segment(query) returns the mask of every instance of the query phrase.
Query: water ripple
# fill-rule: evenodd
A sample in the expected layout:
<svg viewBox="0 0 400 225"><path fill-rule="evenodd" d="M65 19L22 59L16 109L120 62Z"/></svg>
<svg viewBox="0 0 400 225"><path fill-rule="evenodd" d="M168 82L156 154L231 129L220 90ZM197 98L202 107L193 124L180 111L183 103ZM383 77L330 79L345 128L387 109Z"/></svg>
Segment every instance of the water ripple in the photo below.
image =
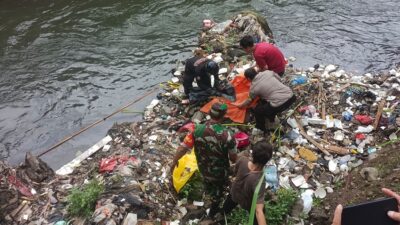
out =
<svg viewBox="0 0 400 225"><path fill-rule="evenodd" d="M352 1L294 0L205 0L199 1L147 0L121 1L99 0L46 2L1 0L0 5L0 94L0 142L6 146L12 162L17 162L23 158L24 152L29 151L37 152L49 147L61 139L113 111L170 76L168 72L178 59L184 59L196 45L197 35L202 19L209 17L222 22L243 9L256 9L266 17L277 39L277 44L287 56L297 56L296 66L307 66L317 63L336 63L348 70L363 72L387 69L399 62L398 57L400 50L400 7L396 0L358 0ZM103 136L113 120L85 134L92 138L82 138L60 149L64 151L75 151L91 145ZM127 115L117 115L115 122Z"/></svg>

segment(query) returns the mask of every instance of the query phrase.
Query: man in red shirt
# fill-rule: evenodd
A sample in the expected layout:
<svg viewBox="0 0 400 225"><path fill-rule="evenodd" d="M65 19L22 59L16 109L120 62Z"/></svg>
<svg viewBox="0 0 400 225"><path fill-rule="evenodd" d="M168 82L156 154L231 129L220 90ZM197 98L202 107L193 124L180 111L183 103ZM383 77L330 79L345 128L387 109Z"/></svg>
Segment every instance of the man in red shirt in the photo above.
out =
<svg viewBox="0 0 400 225"><path fill-rule="evenodd" d="M275 46L271 44L266 42L262 42L257 44L255 44L252 36L247 35L243 37L240 41L240 46L248 53L253 53L256 62L258 67L259 67L260 71L270 70L276 73L281 76L284 75L286 62L284 56L280 50Z"/></svg>

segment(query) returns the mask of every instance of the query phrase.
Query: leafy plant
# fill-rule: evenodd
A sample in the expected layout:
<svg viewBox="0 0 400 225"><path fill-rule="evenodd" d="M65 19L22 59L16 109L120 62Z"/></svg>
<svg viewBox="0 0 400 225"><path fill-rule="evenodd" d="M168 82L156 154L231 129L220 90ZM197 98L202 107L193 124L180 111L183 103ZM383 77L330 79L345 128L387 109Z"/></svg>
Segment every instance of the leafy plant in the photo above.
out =
<svg viewBox="0 0 400 225"><path fill-rule="evenodd" d="M284 224L285 219L286 221L286 216L290 213L293 207L297 200L297 192L291 189L282 189L284 188L277 190L277 198L273 200L269 200L265 202L265 204L267 223L270 225L279 225Z"/></svg>
<svg viewBox="0 0 400 225"><path fill-rule="evenodd" d="M227 224L237 225L239 224L243 224L241 225L247 224L249 216L249 213L245 210L239 207L237 207L228 215L227 216Z"/></svg>
<svg viewBox="0 0 400 225"><path fill-rule="evenodd" d="M196 171L182 189L180 190L179 195L182 198L186 198L189 200L193 200L200 201L202 200L203 190L204 192L203 181L201 175L199 171Z"/></svg>
<svg viewBox="0 0 400 225"><path fill-rule="evenodd" d="M67 203L68 203L67 207L68 213L72 216L77 216L90 217L93 212L95 208L95 204L98 198L104 191L104 185L97 180L95 179L84 185L81 189L77 188L72 189L69 196L67 198Z"/></svg>

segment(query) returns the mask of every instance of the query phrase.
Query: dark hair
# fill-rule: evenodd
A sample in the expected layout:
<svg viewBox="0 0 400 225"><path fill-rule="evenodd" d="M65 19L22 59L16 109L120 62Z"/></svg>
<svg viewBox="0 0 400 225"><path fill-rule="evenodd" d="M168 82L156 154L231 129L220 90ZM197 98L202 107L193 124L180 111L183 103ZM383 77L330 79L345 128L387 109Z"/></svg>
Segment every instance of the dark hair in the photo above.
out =
<svg viewBox="0 0 400 225"><path fill-rule="evenodd" d="M247 79L252 80L254 79L257 74L257 71L253 68L249 68L245 70L244 75Z"/></svg>
<svg viewBox="0 0 400 225"><path fill-rule="evenodd" d="M222 119L225 115L227 111L227 106L226 104L222 104L218 102L216 103L214 103L211 108L209 114L213 120L218 120Z"/></svg>
<svg viewBox="0 0 400 225"><path fill-rule="evenodd" d="M252 148L252 162L255 164L263 165L263 166L271 159L273 151L273 146L270 144L265 140L261 140L254 144Z"/></svg>
<svg viewBox="0 0 400 225"><path fill-rule="evenodd" d="M245 49L249 47L253 47L254 45L254 41L252 36L248 35L244 36L240 41L240 47L244 48Z"/></svg>
<svg viewBox="0 0 400 225"><path fill-rule="evenodd" d="M219 70L219 66L218 65L215 61L211 60L207 62L206 67L206 71L211 74L214 75L218 75Z"/></svg>

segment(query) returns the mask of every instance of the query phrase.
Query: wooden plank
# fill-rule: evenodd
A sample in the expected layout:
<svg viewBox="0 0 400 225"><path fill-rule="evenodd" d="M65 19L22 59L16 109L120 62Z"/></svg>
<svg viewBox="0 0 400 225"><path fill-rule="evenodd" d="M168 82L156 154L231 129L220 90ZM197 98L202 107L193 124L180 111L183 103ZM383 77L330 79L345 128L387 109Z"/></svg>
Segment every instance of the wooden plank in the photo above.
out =
<svg viewBox="0 0 400 225"><path fill-rule="evenodd" d="M378 110L375 118L374 125L373 123L374 130L376 130L379 124L380 119L383 111L383 108L386 102L384 98L383 101L382 99L378 106Z"/></svg>
<svg viewBox="0 0 400 225"><path fill-rule="evenodd" d="M328 152L337 154L341 155L345 155L350 153L350 150L346 148L332 145L330 144L322 146L328 151Z"/></svg>
<svg viewBox="0 0 400 225"><path fill-rule="evenodd" d="M300 134L315 146L322 152L326 155L330 155L330 153L324 149L324 148L321 144L316 141L311 137L308 135L307 134L304 129L300 122L297 118L295 118L300 131Z"/></svg>
<svg viewBox="0 0 400 225"><path fill-rule="evenodd" d="M347 83L342 86L337 90L336 89L336 94L338 92L342 92L342 91L351 86L351 84L349 83Z"/></svg>

